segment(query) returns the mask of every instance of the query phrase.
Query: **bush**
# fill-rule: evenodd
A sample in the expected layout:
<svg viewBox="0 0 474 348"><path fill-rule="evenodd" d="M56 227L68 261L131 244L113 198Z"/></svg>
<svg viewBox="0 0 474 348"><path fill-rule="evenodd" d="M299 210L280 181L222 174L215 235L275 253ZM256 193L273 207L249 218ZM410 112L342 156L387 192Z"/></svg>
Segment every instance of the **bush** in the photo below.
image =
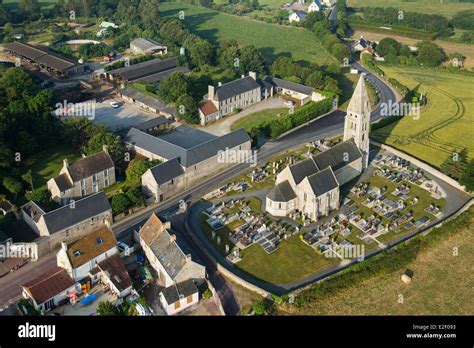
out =
<svg viewBox="0 0 474 348"><path fill-rule="evenodd" d="M207 300L208 300L212 298L212 291L211 293L210 289L207 289L203 292L202 297Z"/></svg>
<svg viewBox="0 0 474 348"><path fill-rule="evenodd" d="M131 205L131 203L129 199L126 194L122 193L113 196L111 200L111 205L113 214L116 215L120 214L126 211Z"/></svg>

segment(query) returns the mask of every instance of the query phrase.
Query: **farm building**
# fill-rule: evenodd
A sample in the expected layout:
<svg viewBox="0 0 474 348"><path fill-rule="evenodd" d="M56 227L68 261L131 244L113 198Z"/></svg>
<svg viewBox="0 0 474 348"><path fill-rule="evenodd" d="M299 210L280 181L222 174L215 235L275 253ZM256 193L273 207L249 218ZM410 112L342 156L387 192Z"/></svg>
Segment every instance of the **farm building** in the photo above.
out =
<svg viewBox="0 0 474 348"><path fill-rule="evenodd" d="M83 74L85 71L85 66L71 59L63 57L51 52L45 48L28 44L23 42L13 42L5 44L4 49L7 53L24 61L29 64L42 70L52 75L62 78Z"/></svg>
<svg viewBox="0 0 474 348"><path fill-rule="evenodd" d="M139 54L167 54L167 47L160 43L154 40L150 39L141 38L137 38L130 42L130 48L134 53Z"/></svg>

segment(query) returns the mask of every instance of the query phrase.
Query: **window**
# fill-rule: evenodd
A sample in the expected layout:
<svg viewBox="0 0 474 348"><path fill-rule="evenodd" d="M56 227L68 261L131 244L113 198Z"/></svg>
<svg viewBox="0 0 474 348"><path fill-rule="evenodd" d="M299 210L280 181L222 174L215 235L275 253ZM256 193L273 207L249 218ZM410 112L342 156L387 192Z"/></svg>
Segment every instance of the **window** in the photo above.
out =
<svg viewBox="0 0 474 348"><path fill-rule="evenodd" d="M193 296L191 295L187 297L187 304L188 304L192 303L193 299Z"/></svg>
<svg viewBox="0 0 474 348"><path fill-rule="evenodd" d="M93 187L93 192L96 193L99 191L98 188L98 183L96 182L94 182Z"/></svg>
<svg viewBox="0 0 474 348"><path fill-rule="evenodd" d="M81 256L81 252L79 250L75 250L73 253L74 256L77 257Z"/></svg>
<svg viewBox="0 0 474 348"><path fill-rule="evenodd" d="M304 200L306 203L307 199L307 195L308 194L304 193Z"/></svg>
<svg viewBox="0 0 474 348"><path fill-rule="evenodd" d="M104 242L102 238L101 237L97 237L99 238L96 238L96 244L99 245L100 245Z"/></svg>
<svg viewBox="0 0 474 348"><path fill-rule="evenodd" d="M171 179L171 184L175 183L174 182L174 179Z"/></svg>
<svg viewBox="0 0 474 348"><path fill-rule="evenodd" d="M108 177L108 170L107 169L103 171L104 177Z"/></svg>
<svg viewBox="0 0 474 348"><path fill-rule="evenodd" d="M109 186L109 179L107 178L105 178L104 184L105 186Z"/></svg>
<svg viewBox="0 0 474 348"><path fill-rule="evenodd" d="M81 195L84 196L87 194L87 193L85 188L81 190Z"/></svg>
<svg viewBox="0 0 474 348"><path fill-rule="evenodd" d="M93 181L94 183L97 182L98 178L97 179L97 174L93 174Z"/></svg>
<svg viewBox="0 0 474 348"><path fill-rule="evenodd" d="M174 303L174 309L176 309L180 308L180 300L178 300L178 301Z"/></svg>

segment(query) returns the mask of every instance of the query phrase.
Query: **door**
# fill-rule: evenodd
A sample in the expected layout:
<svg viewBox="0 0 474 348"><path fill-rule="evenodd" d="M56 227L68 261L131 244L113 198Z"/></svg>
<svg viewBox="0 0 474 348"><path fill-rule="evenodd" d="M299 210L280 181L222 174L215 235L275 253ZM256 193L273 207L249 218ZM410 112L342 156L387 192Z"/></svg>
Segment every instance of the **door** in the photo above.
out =
<svg viewBox="0 0 474 348"><path fill-rule="evenodd" d="M48 311L53 308L54 304L54 299L50 299L50 300L44 303L44 307L45 311Z"/></svg>

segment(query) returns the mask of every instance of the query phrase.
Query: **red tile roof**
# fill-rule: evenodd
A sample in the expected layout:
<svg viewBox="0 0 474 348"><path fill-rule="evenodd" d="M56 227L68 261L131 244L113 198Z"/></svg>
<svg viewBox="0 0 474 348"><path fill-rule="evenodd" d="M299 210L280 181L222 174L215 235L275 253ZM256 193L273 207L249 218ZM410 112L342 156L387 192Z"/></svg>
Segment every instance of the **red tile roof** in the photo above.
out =
<svg viewBox="0 0 474 348"><path fill-rule="evenodd" d="M38 305L52 298L58 294L71 287L75 284L74 280L71 278L65 269L58 267L56 267L48 271L47 271L38 277L22 286L31 296Z"/></svg>
<svg viewBox="0 0 474 348"><path fill-rule="evenodd" d="M214 104L210 100L203 102L200 105L199 103L199 108L203 114L207 116L208 115L212 114L218 111Z"/></svg>

